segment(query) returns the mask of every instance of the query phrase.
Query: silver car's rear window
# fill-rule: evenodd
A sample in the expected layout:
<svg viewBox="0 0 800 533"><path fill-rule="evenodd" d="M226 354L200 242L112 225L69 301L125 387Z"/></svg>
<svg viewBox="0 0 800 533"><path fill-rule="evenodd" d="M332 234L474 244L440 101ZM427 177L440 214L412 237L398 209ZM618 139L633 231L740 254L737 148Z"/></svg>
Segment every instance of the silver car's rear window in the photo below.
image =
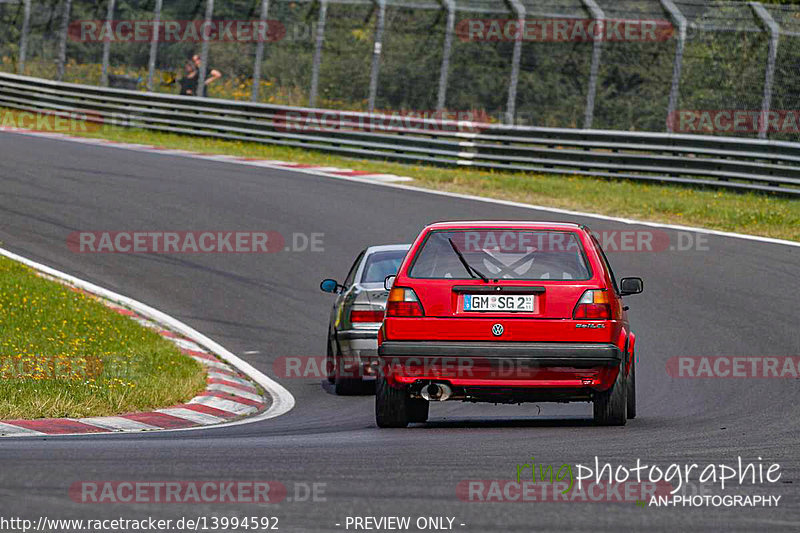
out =
<svg viewBox="0 0 800 533"><path fill-rule="evenodd" d="M575 233L556 231L529 231L509 229L481 229L477 230L432 231L418 253L409 272L410 277L433 279L468 279L480 276L471 273L460 259L456 250L461 253L468 265L491 279L534 280L586 280L591 278L591 270L586 259L582 244Z"/></svg>
<svg viewBox="0 0 800 533"><path fill-rule="evenodd" d="M381 251L373 253L367 258L361 281L363 283L383 283L387 276L395 275L406 254L407 250L391 250L389 251Z"/></svg>

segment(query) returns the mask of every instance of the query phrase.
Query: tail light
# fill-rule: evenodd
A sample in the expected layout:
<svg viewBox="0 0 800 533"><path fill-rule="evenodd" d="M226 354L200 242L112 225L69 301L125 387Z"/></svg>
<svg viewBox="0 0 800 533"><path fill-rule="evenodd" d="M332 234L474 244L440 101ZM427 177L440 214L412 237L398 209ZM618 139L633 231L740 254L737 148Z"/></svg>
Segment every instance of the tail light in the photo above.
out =
<svg viewBox="0 0 800 533"><path fill-rule="evenodd" d="M602 320L608 320L612 319L612 308L610 302L608 293L603 290L586 290L577 303L573 312L573 319Z"/></svg>
<svg viewBox="0 0 800 533"><path fill-rule="evenodd" d="M350 321L353 323L373 323L382 322L384 315L384 310L351 310L350 315Z"/></svg>
<svg viewBox="0 0 800 533"><path fill-rule="evenodd" d="M408 288L395 287L390 290L386 308L386 317L419 317L424 316L424 311L418 297L412 289Z"/></svg>

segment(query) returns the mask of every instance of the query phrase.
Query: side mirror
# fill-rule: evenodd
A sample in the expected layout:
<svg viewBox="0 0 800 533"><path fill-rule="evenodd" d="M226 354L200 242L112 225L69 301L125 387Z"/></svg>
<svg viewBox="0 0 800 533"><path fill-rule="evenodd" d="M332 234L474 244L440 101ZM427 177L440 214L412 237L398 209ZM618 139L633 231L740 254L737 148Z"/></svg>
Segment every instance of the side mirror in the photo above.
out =
<svg viewBox="0 0 800 533"><path fill-rule="evenodd" d="M332 279L324 279L320 284L320 288L323 292L334 293L338 293L340 286L336 280Z"/></svg>
<svg viewBox="0 0 800 533"><path fill-rule="evenodd" d="M622 296L637 294L643 292L643 279L636 277L627 277L620 280L620 292Z"/></svg>
<svg viewBox="0 0 800 533"><path fill-rule="evenodd" d="M392 287L396 278L396 275L390 275L385 278L384 283L384 288L387 290L391 290Z"/></svg>

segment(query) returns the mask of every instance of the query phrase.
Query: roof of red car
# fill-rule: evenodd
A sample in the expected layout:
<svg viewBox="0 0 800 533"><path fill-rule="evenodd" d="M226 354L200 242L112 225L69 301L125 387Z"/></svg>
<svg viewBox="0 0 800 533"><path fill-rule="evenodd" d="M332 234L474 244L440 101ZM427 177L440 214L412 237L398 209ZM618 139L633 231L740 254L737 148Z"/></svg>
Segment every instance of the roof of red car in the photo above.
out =
<svg viewBox="0 0 800 533"><path fill-rule="evenodd" d="M541 230L545 229L570 230L581 228L580 224L561 222L529 221L520 221L506 220L504 221L455 221L437 222L427 226L428 229L456 229L479 228L495 228L499 227L504 228Z"/></svg>

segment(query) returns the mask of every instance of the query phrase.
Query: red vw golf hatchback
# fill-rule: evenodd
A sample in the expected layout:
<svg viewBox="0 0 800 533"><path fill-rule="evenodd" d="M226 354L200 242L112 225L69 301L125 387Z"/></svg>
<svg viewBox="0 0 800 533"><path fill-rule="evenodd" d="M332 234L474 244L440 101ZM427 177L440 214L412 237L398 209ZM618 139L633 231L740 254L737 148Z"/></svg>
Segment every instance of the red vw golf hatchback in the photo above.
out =
<svg viewBox="0 0 800 533"><path fill-rule="evenodd" d="M379 427L405 427L408 423L427 421L430 401L454 400L501 403L593 401L595 422L605 425L623 425L636 414L634 350L636 337L630 330L621 297L642 292L641 278L622 278L618 283L598 242L586 226L564 223L490 221L436 223L425 228L411 247L396 275L386 278L386 288L391 290L378 340L381 374L376 385L376 420Z"/></svg>

